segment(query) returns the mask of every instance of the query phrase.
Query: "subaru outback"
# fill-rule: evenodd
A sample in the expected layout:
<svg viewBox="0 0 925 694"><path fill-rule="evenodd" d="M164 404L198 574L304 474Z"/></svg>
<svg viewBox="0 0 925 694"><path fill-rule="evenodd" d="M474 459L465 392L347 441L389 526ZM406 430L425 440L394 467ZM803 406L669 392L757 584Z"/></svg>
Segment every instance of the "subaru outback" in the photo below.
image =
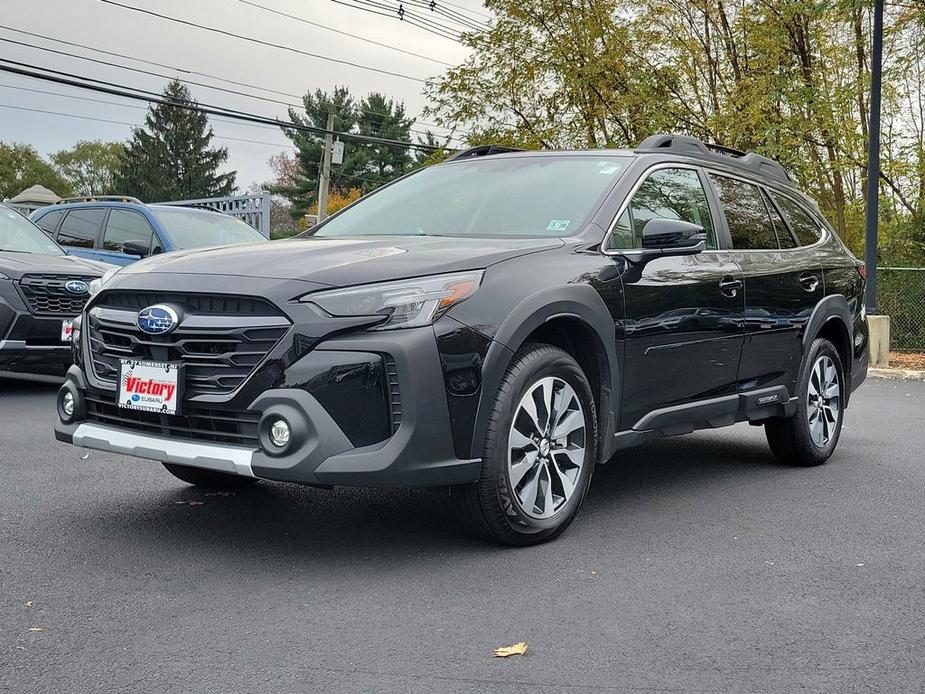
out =
<svg viewBox="0 0 925 694"><path fill-rule="evenodd" d="M864 270L780 165L766 158L711 146L686 136L651 136L633 151L519 152L491 146L475 148L382 187L295 240L158 256L104 276L77 326L75 361L58 396L57 439L76 445L160 461L183 482L221 487L271 479L317 486L436 486L449 488L449 498L467 525L490 540L519 546L553 539L573 521L585 497L596 465L643 441L742 422L764 427L771 450L785 463L804 466L823 464L836 449L849 397L867 375Z"/></svg>

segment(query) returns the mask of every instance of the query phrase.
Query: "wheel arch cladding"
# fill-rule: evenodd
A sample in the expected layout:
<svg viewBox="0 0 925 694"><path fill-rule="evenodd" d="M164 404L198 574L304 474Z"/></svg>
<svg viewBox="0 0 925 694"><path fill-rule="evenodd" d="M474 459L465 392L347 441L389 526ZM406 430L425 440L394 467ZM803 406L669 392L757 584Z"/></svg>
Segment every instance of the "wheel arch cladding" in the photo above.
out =
<svg viewBox="0 0 925 694"><path fill-rule="evenodd" d="M516 353L528 342L541 342L558 346L575 358L585 373L596 396L601 459L606 460L612 452L612 436L604 432L614 432L620 390L614 321L599 294L587 284L542 291L532 295L513 308L498 330L487 356L483 376L483 386L472 437L472 452L480 451L492 406L501 382Z"/></svg>
<svg viewBox="0 0 925 694"><path fill-rule="evenodd" d="M803 361L800 373L801 379L807 366L806 357L814 340L822 337L833 343L841 359L846 386L845 407L847 405L851 389L847 385L851 383L853 361L851 332L849 328L852 324L851 314L847 300L842 294L828 295L817 304L807 323L802 342Z"/></svg>

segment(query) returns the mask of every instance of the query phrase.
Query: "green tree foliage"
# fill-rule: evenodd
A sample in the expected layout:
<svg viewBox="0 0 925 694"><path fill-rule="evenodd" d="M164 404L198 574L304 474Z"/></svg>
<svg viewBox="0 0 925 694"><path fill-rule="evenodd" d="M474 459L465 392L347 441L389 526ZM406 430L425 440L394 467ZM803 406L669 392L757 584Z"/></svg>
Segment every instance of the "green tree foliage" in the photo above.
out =
<svg viewBox="0 0 925 694"><path fill-rule="evenodd" d="M113 182L119 168L121 158L125 151L124 143L80 140L72 148L59 151L51 155L52 162L63 177L69 181L77 195L106 195L114 193Z"/></svg>
<svg viewBox="0 0 925 694"><path fill-rule="evenodd" d="M164 201L230 195L235 189L235 172L219 173L219 169L228 159L227 148L210 148L213 132L205 114L184 107L196 104L187 87L177 80L165 87L164 96L169 103L152 105L145 119L145 127L135 129L122 157L114 185L116 193L135 196L146 201Z"/></svg>
<svg viewBox="0 0 925 694"><path fill-rule="evenodd" d="M414 121L406 116L403 104L394 101L379 93L371 93L365 99L355 100L346 87L337 87L332 94L318 90L303 97L304 115L295 109L288 110L291 122L322 129L326 128L329 112L334 114L333 130L339 132L347 132L406 142L410 142L410 129ZM345 196L357 188L367 192L409 171L415 163L411 148L345 140L344 160L341 165L332 165L329 193ZM301 218L317 200L320 166L322 158L324 135L284 128L284 132L297 148L298 171L271 188L272 192L282 195L291 201L291 212L294 218Z"/></svg>
<svg viewBox="0 0 925 694"><path fill-rule="evenodd" d="M430 112L441 125L471 129L473 145L488 141L524 147L630 147L654 132L682 132L740 149L759 152L779 160L822 207L840 233L860 252L862 242L870 75L871 5L860 0L825 3L814 0L637 0L633 3L609 0L485 0L497 18L488 32L464 34L463 40L473 50L468 60L429 83ZM908 250L909 220L925 242L925 26L923 5L896 3L887 7L885 41L882 206L886 237L902 228Z"/></svg>
<svg viewBox="0 0 925 694"><path fill-rule="evenodd" d="M42 185L63 197L72 196L73 190L69 182L62 177L32 146L16 143L8 144L0 142L0 200L13 197L32 185Z"/></svg>

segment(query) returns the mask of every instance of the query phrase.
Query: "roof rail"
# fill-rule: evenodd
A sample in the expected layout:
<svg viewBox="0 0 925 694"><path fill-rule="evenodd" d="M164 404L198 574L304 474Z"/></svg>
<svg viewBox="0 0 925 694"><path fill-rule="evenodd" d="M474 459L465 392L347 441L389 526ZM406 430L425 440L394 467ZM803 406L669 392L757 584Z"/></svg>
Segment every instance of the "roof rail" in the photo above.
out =
<svg viewBox="0 0 925 694"><path fill-rule="evenodd" d="M59 199L55 204L62 204L78 202L93 202L110 201L131 203L138 204L144 204L141 200L133 196L113 195L103 195L99 196L79 196Z"/></svg>
<svg viewBox="0 0 925 694"><path fill-rule="evenodd" d="M511 152L525 151L524 150L493 144L481 145L467 149L458 151L449 157L444 161L453 161Z"/></svg>
<svg viewBox="0 0 925 694"><path fill-rule="evenodd" d="M717 144L710 144L691 136L675 134L661 134L648 137L637 147L636 151L666 150L687 156L735 165L755 173L772 178L792 186L793 180L778 162L755 153L747 153Z"/></svg>

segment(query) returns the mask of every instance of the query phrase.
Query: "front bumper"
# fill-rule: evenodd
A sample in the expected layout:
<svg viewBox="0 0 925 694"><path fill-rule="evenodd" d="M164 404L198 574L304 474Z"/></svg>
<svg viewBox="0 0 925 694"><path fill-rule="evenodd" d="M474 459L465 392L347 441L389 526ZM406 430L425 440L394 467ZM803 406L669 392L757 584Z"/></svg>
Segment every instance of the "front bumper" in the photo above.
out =
<svg viewBox="0 0 925 694"><path fill-rule="evenodd" d="M59 418L55 428L56 439L82 447L264 479L320 486L359 486L382 487L437 486L475 482L480 472L481 460L460 460L455 453L443 376L433 328L424 328L374 335L368 333L328 339L290 366L274 384L249 401L247 412L262 422L273 416L284 416L292 430L292 444L280 454L261 436L252 446L163 435L153 431L138 431L101 420L89 421L83 401L99 394L79 365L71 366L63 386L79 398L76 417L67 424ZM364 445L352 423L333 407L330 388L349 388L349 372L343 365L358 361L358 354L387 356L400 390L401 421L384 440ZM364 409L356 391L346 391L354 400L358 418Z"/></svg>

